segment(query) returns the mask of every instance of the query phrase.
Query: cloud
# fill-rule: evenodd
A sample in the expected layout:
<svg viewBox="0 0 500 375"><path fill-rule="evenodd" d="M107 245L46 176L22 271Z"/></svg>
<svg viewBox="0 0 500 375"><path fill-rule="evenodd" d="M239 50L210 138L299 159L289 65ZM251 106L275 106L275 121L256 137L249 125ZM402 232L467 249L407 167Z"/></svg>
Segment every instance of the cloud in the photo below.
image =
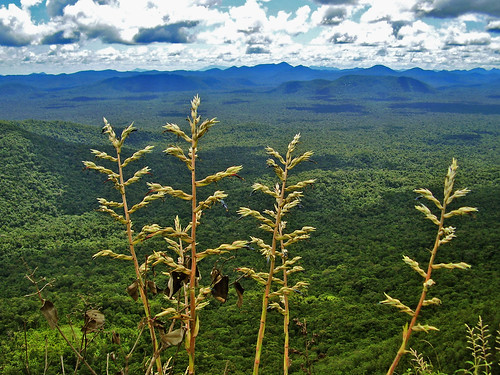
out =
<svg viewBox="0 0 500 375"><path fill-rule="evenodd" d="M443 42L441 41L442 37L436 28L423 22L424 21L418 20L412 23L404 25L399 29L397 36L398 41L396 45L400 48L403 48L413 52L432 51L436 51L442 48Z"/></svg>
<svg viewBox="0 0 500 375"><path fill-rule="evenodd" d="M79 32L72 33L72 32L68 34L61 30L56 32L52 34L46 35L46 36L42 38L41 43L44 44L68 44L75 43L79 41L81 36Z"/></svg>
<svg viewBox="0 0 500 375"><path fill-rule="evenodd" d="M235 7L230 7L229 12L230 22L234 22L237 26L238 32L247 33L252 33L260 31L262 27L267 21L267 16L265 11L263 7L254 0L247 0L243 6Z"/></svg>
<svg viewBox="0 0 500 375"><path fill-rule="evenodd" d="M194 41L195 37L194 35L188 33L188 29L195 27L199 23L191 21L189 22L180 22L175 24L163 25L152 28L141 28L137 34L135 35L133 39L135 43L144 43L146 44L154 42L177 43L190 43Z"/></svg>
<svg viewBox="0 0 500 375"><path fill-rule="evenodd" d="M268 54L270 53L269 49L266 48L262 46L248 46L246 50L246 54Z"/></svg>
<svg viewBox="0 0 500 375"><path fill-rule="evenodd" d="M313 25L327 26L335 26L339 24L343 21L349 19L357 8L351 5L347 4L348 5L337 5L333 6L327 5L323 5L319 7L312 13L311 17L311 21Z"/></svg>
<svg viewBox="0 0 500 375"><path fill-rule="evenodd" d="M358 0L312 0L316 3L323 5L348 5L357 4L358 2Z"/></svg>
<svg viewBox="0 0 500 375"><path fill-rule="evenodd" d="M357 36L355 35L349 35L348 33L344 33L336 32L327 40L330 42L336 44L344 44L353 43L357 40Z"/></svg>
<svg viewBox="0 0 500 375"><path fill-rule="evenodd" d="M217 64L242 65L286 61L292 64L321 65L345 67L385 64L394 67L406 65L428 67L446 65L497 67L500 50L500 2L496 0L306 0L287 2L282 11L271 8L269 0L185 0L176 2L161 0L19 0L16 4L0 5L0 69L14 69L20 62L35 69L45 64L62 67L71 64L73 70L92 67L131 69L142 67L161 69L169 68L202 67L217 58Z"/></svg>
<svg viewBox="0 0 500 375"><path fill-rule="evenodd" d="M322 25L337 25L345 19L347 14L346 10L342 8L337 8L329 7L324 13L321 22Z"/></svg>
<svg viewBox="0 0 500 375"><path fill-rule="evenodd" d="M496 0L419 0L414 8L420 15L441 18L451 18L470 13L478 13L496 17L500 17L500 1Z"/></svg>
<svg viewBox="0 0 500 375"><path fill-rule="evenodd" d="M416 18L415 15L414 4L415 0L392 0L389 7L386 0L372 0L369 8L361 17L362 22L394 21L405 21L407 22L412 21Z"/></svg>
<svg viewBox="0 0 500 375"><path fill-rule="evenodd" d="M311 26L309 22L309 17L311 10L309 6L302 6L296 10L295 17L292 17L292 13L290 13L283 11L278 12L277 16L270 16L266 23L269 29L273 32L277 31L286 33L293 36L303 33L307 32Z"/></svg>
<svg viewBox="0 0 500 375"><path fill-rule="evenodd" d="M459 46L480 45L478 46L489 45L491 42L491 36L486 32L464 32L460 28L456 27L452 27L447 30L448 35L444 38L444 42L447 47L452 46Z"/></svg>
<svg viewBox="0 0 500 375"><path fill-rule="evenodd" d="M30 37L24 34L14 32L10 26L4 24L0 19L0 45L7 46L22 46L29 45L31 41Z"/></svg>
<svg viewBox="0 0 500 375"><path fill-rule="evenodd" d="M40 28L32 23L29 12L26 8L22 9L13 4L10 4L6 7L0 5L0 45L9 46L23 46L31 44L33 41Z"/></svg>
<svg viewBox="0 0 500 375"><path fill-rule="evenodd" d="M486 29L487 31L495 33L500 33L500 20L496 21L490 21L487 26Z"/></svg>
<svg viewBox="0 0 500 375"><path fill-rule="evenodd" d="M21 7L24 8L28 8L37 5L43 1L44 0L21 0Z"/></svg>
<svg viewBox="0 0 500 375"><path fill-rule="evenodd" d="M219 6L222 4L222 0L198 0L194 2L198 5L199 5L207 7L212 7Z"/></svg>
<svg viewBox="0 0 500 375"><path fill-rule="evenodd" d="M86 35L87 38L92 39L98 39L106 43L114 43L129 44L129 42L121 36L121 32L119 28L109 25L100 23L95 25L81 25L79 28L82 33Z"/></svg>
<svg viewBox="0 0 500 375"><path fill-rule="evenodd" d="M47 12L50 17L54 17L61 16L64 14L64 8L69 5L73 5L77 3L79 1L77 0L47 0L46 6L47 8Z"/></svg>

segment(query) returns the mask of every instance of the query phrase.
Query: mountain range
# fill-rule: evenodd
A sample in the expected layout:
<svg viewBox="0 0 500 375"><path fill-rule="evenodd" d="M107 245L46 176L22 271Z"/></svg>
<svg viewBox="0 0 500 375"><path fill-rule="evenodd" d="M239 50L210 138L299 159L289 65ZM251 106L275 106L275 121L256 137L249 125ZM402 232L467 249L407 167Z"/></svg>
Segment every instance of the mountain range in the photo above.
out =
<svg viewBox="0 0 500 375"><path fill-rule="evenodd" d="M397 71L381 65L377 65L365 69L361 68L338 70L315 69L299 65L294 67L284 62L277 64L264 64L251 67L246 66L223 69L217 68L201 71L193 71L181 70L165 72L160 71L122 72L112 70L96 71L83 71L71 74L52 75L41 73L26 75L10 75L0 76L0 96L16 95L22 92L30 94L59 91L80 91L84 88L87 93L106 95L117 91L133 93L204 90L215 91L248 90L277 90L282 93L296 93L302 90L309 91L315 87L335 84L330 88L350 92L357 87L359 92L376 84L381 91L388 88L405 91L429 93L434 89L500 84L500 69L486 70L482 69L447 71L424 70L419 68ZM376 79L372 77L385 77Z"/></svg>

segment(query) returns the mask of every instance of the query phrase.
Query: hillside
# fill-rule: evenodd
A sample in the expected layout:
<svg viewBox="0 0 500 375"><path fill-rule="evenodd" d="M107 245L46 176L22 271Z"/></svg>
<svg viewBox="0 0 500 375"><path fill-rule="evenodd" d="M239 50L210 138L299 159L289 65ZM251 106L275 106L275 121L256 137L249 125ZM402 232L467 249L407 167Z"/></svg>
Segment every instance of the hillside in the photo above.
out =
<svg viewBox="0 0 500 375"><path fill-rule="evenodd" d="M2 262L0 304L0 373L17 374L25 370L24 329L26 323L31 373L43 372L46 335L49 347L49 371L57 371L62 354L68 369L74 366L74 356L42 317L37 299L23 297L35 291L26 278L26 264L54 283L43 292L55 303L66 330L70 320L79 331L84 309L97 308L106 314L105 330L89 347L88 359L105 374L106 354L120 349L109 342L112 331L119 331L126 349L134 345L141 308L124 290L135 278L129 262L91 256L103 248L126 254L123 228L99 211L96 197L120 198L106 177L83 168L82 160L95 160L89 149L112 151L101 129L104 115L119 132L134 120L138 131L131 134L123 151L125 157L151 143L156 149L135 165L152 168L144 181L130 188L130 202L137 202L147 194L146 180L184 189L190 182L184 164L161 151L181 140L162 131L165 123L174 122L184 129L193 93L165 89L174 74L182 91L187 84L200 85L202 118L217 117L221 122L209 130L199 149L199 172L207 175L234 165L243 165L240 177L218 182L214 188L228 192L228 197L204 213L199 231L200 249L264 234L250 218L240 218L236 211L241 205L261 209L271 204L262 193L251 193L254 182L275 184L274 173L266 164L265 146L271 146L282 153L295 134L301 133L300 151L314 150L312 160L294 169L294 180L316 179L316 183L305 191L300 205L291 210L286 227L292 230L307 225L317 228L309 240L290 245L290 256L300 255L304 272L295 276L311 283L304 293L291 296L291 346L294 350L290 374L303 374L305 339L293 319L307 320L308 338L316 338L308 352L316 374L384 374L400 342L400 332L408 317L380 304L386 292L412 306L421 287L420 277L401 260L406 254L424 265L435 234L432 223L413 207L421 201L412 190L425 187L441 198L444 174L453 157L458 158L457 188L467 187L472 191L457 204L478 207L479 213L450 219L458 236L438 254L439 262L467 262L473 266L467 270L437 270L431 295L442 300L441 306L426 307L422 322L437 326L441 331L417 336L411 345L431 360L437 369L451 375L469 361L464 324L475 325L479 314L492 330L499 325L500 236L499 101L498 87L478 81L466 89L437 87L424 80L380 67L335 77L333 70L329 78L312 77L315 69L299 67L308 80L290 80L294 67L282 64L258 67L259 74L274 85L252 80L251 68L233 68L229 77L206 81L226 71L175 73L152 72L114 77L112 71L97 80L89 79L89 87L101 87L101 93L81 90L68 81L66 89L50 90L38 86L35 98L17 99L26 86L3 96L0 147L3 162L0 166L0 257ZM212 298L204 311L197 345L199 373L223 373L227 365L235 375L248 373L254 351L262 289L248 279L242 279L245 295L242 308L236 306L237 297L232 288L224 305ZM186 202L167 197L138 212L133 221L137 228L152 222L171 226L176 214L185 225L190 219ZM282 318L278 311L270 310L261 373L275 374L280 372L283 335ZM236 267L251 266L264 271L266 262L257 251L242 248L223 266L233 282ZM141 338L130 370L141 372L148 350L147 339ZM164 242L152 240L139 246L140 257L155 250L169 251ZM201 263L201 285L210 285L210 273L219 259ZM161 288L166 286L165 266L159 265L153 271ZM182 347L175 359L179 374L185 369L187 359ZM162 296L152 297L154 311L170 305ZM162 77L156 89L148 85L152 77ZM165 357L176 355L173 347L165 350ZM412 365L408 356L400 369ZM471 72L482 77L495 72ZM203 188L199 200L212 190ZM16 116L35 120L8 120ZM249 82L240 82L239 71ZM449 72L456 77L467 73Z"/></svg>
<svg viewBox="0 0 500 375"><path fill-rule="evenodd" d="M431 94L436 91L430 86L413 78L388 76L370 76L346 75L334 81L323 80L301 81L292 81L284 83L277 87L273 92L286 95L291 93L296 95L342 98L355 98L360 99L371 98L382 99L406 97L409 99L424 94Z"/></svg>
<svg viewBox="0 0 500 375"><path fill-rule="evenodd" d="M465 104L470 112L481 113L499 113L499 102L500 72L496 70L448 71L427 71L416 68L404 71L395 71L380 65L365 69L331 70L318 70L301 66L293 67L285 63L203 71L143 72L90 71L64 75L35 74L27 76L0 76L0 112L5 120L23 120L27 119L50 120L56 119L100 126L103 114L121 126L132 121L141 121L145 127L163 122L167 115L178 121L184 117L184 112L179 109L186 106L194 92L204 97L209 109L223 119L238 117L238 121L243 120L254 104L262 100L278 108L313 108L313 110L338 112L353 109L354 113L370 113L399 110L391 106L395 103L412 112L421 108L429 112L453 112ZM260 102L253 111L256 120L260 115ZM426 103L442 103L442 106L430 106Z"/></svg>

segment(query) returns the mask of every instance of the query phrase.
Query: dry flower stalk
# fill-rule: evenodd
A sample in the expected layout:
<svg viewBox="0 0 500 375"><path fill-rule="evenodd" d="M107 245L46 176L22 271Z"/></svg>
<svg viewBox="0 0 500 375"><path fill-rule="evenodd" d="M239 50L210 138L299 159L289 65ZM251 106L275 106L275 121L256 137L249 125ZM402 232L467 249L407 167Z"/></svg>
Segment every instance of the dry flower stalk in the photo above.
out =
<svg viewBox="0 0 500 375"><path fill-rule="evenodd" d="M477 325L473 327L471 327L465 323L467 334L467 341L468 345L467 347L472 355L472 361L465 362L470 365L469 369L461 369L460 371L467 375L474 375L478 374L491 375L492 371L493 362L490 358L492 354L489 343L491 336L488 329L488 325L483 323L482 317L479 315ZM497 343L500 336L496 336ZM500 351L500 348L496 349Z"/></svg>
<svg viewBox="0 0 500 375"><path fill-rule="evenodd" d="M107 135L115 150L117 156L111 156L104 152L93 150L92 151L96 158L106 160L112 163L116 164L117 171L98 165L93 162L87 161L83 162L87 169L92 169L105 174L119 192L121 197L121 202L109 201L103 198L98 198L100 206L99 210L108 214L116 220L126 226L126 233L129 246L130 255L116 254L109 250L104 250L95 254L94 257L101 256L110 256L117 259L129 260L133 261L136 277L137 289L139 293L144 310L151 338L153 351L152 358L157 358L155 360L158 373L163 374L161 359L156 353L160 350L154 326L151 316L150 306L146 292L146 282L143 277L144 269L139 263L135 250L135 245L138 241L134 240L132 227L131 214L140 208L145 206L150 202L144 201L136 205L129 209L127 200L126 187L131 184L137 182L151 170L146 166L134 172L133 176L126 180L124 176L124 169L130 163L138 160L145 155L153 150L153 146L148 146L122 161L122 148L125 141L130 134L137 130L132 124L123 130L120 137L117 136L109 122L104 118L104 126L101 132ZM123 214L116 213L116 209L122 210Z"/></svg>
<svg viewBox="0 0 500 375"><path fill-rule="evenodd" d="M312 152L308 151L294 158L293 154L301 136L297 134L288 146L287 152L285 157L271 147L266 148L267 154L273 158L267 159L267 165L273 169L279 181L273 188L259 183L253 185L254 191L259 191L274 198L275 202L274 209L261 212L245 207L241 207L238 212L242 217L251 216L259 221L261 230L272 233L271 244L267 244L263 239L251 237L251 242L257 244L262 254L266 258L269 265L269 272L257 272L253 269L240 267L238 270L259 283L266 286L263 295L261 316L255 356L253 374L258 374L262 349L262 344L265 333L268 305L274 308L284 315L284 331L285 335L283 372L287 375L290 364L289 355L289 336L288 332L289 318L289 310L288 297L290 293L306 287L308 283L298 282L292 287L288 286L288 275L297 271L301 271L302 267L297 266L290 269L291 265L301 258L297 256L289 261L287 246L301 240L309 238L310 234L315 228L307 226L289 233L285 233L286 223L282 218L290 209L298 205L302 196L302 189L314 183L316 180L305 180L294 185L288 186L288 178L290 170L300 163L310 159ZM282 257L282 265L277 268L276 264L276 256ZM272 283L282 285L278 290L272 291ZM280 302L270 302L271 297L279 297ZM282 279L277 276L280 272L284 275Z"/></svg>
<svg viewBox="0 0 500 375"><path fill-rule="evenodd" d="M177 308L169 308L156 315L156 318L167 316L174 322L179 319L182 323L182 331L172 331L162 338L163 342L179 342L183 340L189 359L188 374L195 374L195 346L200 324L198 311L209 303L205 300L209 294L223 303L227 292L227 276L219 276L223 283L213 283L212 288L198 288L199 272L197 263L209 255L219 255L247 246L247 241L235 241L230 244L223 244L213 249L207 249L200 252L197 248L197 228L200 223L203 211L222 201L228 196L222 191L216 191L203 200L198 201L198 188L217 182L228 177L237 176L242 166L232 166L223 171L214 174L201 179L197 177L198 142L209 129L218 122L215 118L202 121L198 113L198 108L201 102L199 96L195 96L191 102L191 115L188 119L190 130L190 135L186 134L178 125L169 123L164 126L165 131L173 134L189 144L189 148L186 153L181 146L170 146L163 152L175 157L185 164L191 175L191 192L186 192L156 183L149 183L150 194L142 200L146 204L167 195L191 202L191 221L185 228L181 227L179 217L175 219L174 227L163 228L156 224L144 227L138 237L146 239L159 235L163 237L167 243L169 248L177 254L178 262L162 252L155 252L150 259L154 265L162 263L169 267L170 271L165 274L170 274L168 300L174 304ZM184 286L184 301L176 298L177 293ZM175 340L165 339L169 335L174 336Z"/></svg>
<svg viewBox="0 0 500 375"><path fill-rule="evenodd" d="M442 303L438 298L426 299L427 294L429 290L435 283L431 278L432 271L435 269L445 268L452 269L466 269L471 266L463 262L446 264L442 263L436 265L435 260L438 248L442 245L452 240L455 236L455 228L450 226L445 228L444 223L445 219L458 215L470 214L478 210L472 207L462 207L458 209L447 212L448 205L456 198L465 196L469 191L468 189L461 189L453 192L453 187L458 166L456 160L453 159L446 176L444 184L444 195L442 203L433 196L432 192L427 189L419 189L413 190L422 197L430 201L437 207L440 212L439 219L429 208L423 204L414 207L424 214L426 219L430 220L438 227L435 240L426 271L421 268L417 262L406 256L402 260L422 277L424 278L421 295L418 304L414 310L404 304L397 299L393 298L386 294L386 299L380 303L391 305L412 316L410 323L403 330L403 338L402 343L387 373L389 375L393 374L401 358L407 351L407 346L412 332L421 331L427 332L433 330L439 330L435 327L417 323L420 311L423 306Z"/></svg>

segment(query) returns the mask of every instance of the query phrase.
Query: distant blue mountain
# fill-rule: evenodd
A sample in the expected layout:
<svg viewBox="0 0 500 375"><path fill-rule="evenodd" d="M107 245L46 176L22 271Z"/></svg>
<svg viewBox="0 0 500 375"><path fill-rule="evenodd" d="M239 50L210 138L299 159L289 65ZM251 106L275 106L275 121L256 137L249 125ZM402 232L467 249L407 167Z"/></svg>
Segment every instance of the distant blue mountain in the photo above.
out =
<svg viewBox="0 0 500 375"><path fill-rule="evenodd" d="M422 94L430 94L436 91L424 82L408 77L370 75L370 71L367 75L345 75L333 81L320 79L308 81L290 81L282 84L272 91L283 95L292 94L304 96L333 97L344 97L375 98L382 99L406 96L410 95L414 96Z"/></svg>
<svg viewBox="0 0 500 375"><path fill-rule="evenodd" d="M120 72L112 70L96 71L83 71L71 74L61 74L57 75L41 74L0 76L0 95L16 95L23 92L64 90L96 92L102 95L119 91L133 93L211 90L221 91L256 90L276 90L283 93L299 89L309 91L318 90L318 86L323 85L325 91L338 89L347 84L347 78L338 82L341 77L350 77L351 92L367 90L382 92L394 90L403 92L430 93L435 89L455 87L476 87L487 84L491 89L492 82L500 82L500 70L496 69L491 70L477 69L466 71L436 71L417 68L400 71L393 70L383 65L378 65L365 69L360 68L340 70L336 69L315 69L299 65L294 67L284 62L277 64L263 64L250 67L246 66L238 67L234 66L226 69L214 68L201 71L192 71L180 70L168 72L152 71L140 71ZM373 77L392 77L392 79L373 79ZM317 80L330 81L322 83Z"/></svg>

